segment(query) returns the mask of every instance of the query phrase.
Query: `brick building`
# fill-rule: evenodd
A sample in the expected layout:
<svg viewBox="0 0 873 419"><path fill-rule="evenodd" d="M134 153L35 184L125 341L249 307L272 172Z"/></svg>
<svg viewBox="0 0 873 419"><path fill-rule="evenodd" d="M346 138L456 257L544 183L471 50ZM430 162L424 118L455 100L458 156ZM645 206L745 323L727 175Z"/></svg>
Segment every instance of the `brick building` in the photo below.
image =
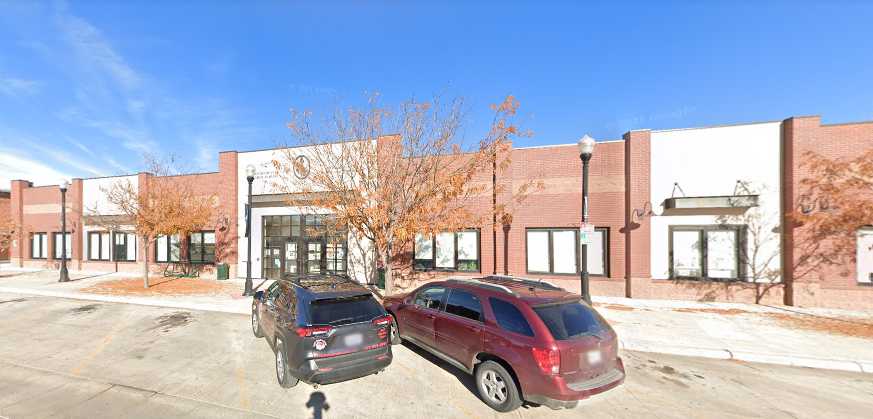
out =
<svg viewBox="0 0 873 419"><path fill-rule="evenodd" d="M791 268L797 242L803 240L802 231L787 224L785 217L798 203L804 152L813 148L828 157L847 157L873 147L873 122L822 125L819 117L793 117L780 121L683 129L630 131L619 140L598 142L590 166L590 222L597 227L587 254L593 295L780 303L841 307L873 307L873 250L873 230L863 227L858 230L857 264L819 271L796 280L786 296L780 283L795 276ZM348 235L338 238L306 233L330 214L309 212L286 205L285 192L274 188L275 173L271 161L285 151L269 150L220 152L218 172L159 178L146 173L109 178L74 179L68 193L69 250L73 269L108 271L138 271L143 255L129 231L108 232L88 218L89 209L100 208L102 214L112 213L101 197L101 187L124 179L146 189L151 182L189 182L217 194L221 217L194 238L163 238L147 250L156 270L196 254L207 275L216 262L229 263L233 276L245 276L247 239L245 232L247 192L246 167L255 168L251 214L252 276L271 279L288 272L347 271L359 281L373 281L372 273L354 261L372 265L367 245ZM447 276L498 273L545 278L569 289L579 290L579 234L581 206L581 165L576 144L510 148L512 165L498 180L509 191L534 178L546 186L515 209L511 226L496 225L496 241L492 239L492 225L486 224L467 230L416 238L414 246L404 256L409 288L422 280ZM58 186L34 186L23 180L12 181L11 213L22 226L12 250L13 264L55 268L60 247L60 202ZM491 196L474 205L486 211ZM306 148L292 149L294 155L306 155ZM752 261L748 254L765 255Z"/></svg>
<svg viewBox="0 0 873 419"><path fill-rule="evenodd" d="M10 192L6 190L0 190L0 220L4 220L4 217L11 217L10 200ZM9 249L0 248L0 261L4 262L9 260Z"/></svg>

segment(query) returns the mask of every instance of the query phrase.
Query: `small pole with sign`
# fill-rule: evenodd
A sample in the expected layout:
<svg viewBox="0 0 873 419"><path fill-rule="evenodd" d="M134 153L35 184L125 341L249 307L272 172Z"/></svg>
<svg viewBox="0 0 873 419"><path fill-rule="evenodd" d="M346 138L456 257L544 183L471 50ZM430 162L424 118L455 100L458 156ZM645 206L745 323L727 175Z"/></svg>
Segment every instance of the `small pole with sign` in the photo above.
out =
<svg viewBox="0 0 873 419"><path fill-rule="evenodd" d="M592 156L595 144L595 140L586 134L578 143L580 154L580 158L583 164L582 199L582 217L580 227L580 290L583 298L590 306L591 298L589 288L589 276L587 264L587 245L591 243L593 232L593 225L588 225L588 188L589 162Z"/></svg>

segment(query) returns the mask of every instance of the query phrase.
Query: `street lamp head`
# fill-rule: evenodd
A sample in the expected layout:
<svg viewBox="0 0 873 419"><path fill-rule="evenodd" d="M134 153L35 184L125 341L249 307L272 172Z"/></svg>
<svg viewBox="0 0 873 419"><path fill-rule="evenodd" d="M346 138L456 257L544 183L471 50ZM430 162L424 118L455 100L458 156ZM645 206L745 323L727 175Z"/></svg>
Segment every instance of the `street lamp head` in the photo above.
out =
<svg viewBox="0 0 873 419"><path fill-rule="evenodd" d="M60 182L60 187L61 191L65 191L68 189L69 185L70 184L68 180L64 179Z"/></svg>
<svg viewBox="0 0 873 419"><path fill-rule="evenodd" d="M584 156L588 156L590 157L593 153L596 144L595 140L586 134L584 137L579 140L577 144L579 149L580 155Z"/></svg>
<svg viewBox="0 0 873 419"><path fill-rule="evenodd" d="M255 177L256 170L255 166L251 164L250 164L246 166L246 175L249 180L251 180Z"/></svg>

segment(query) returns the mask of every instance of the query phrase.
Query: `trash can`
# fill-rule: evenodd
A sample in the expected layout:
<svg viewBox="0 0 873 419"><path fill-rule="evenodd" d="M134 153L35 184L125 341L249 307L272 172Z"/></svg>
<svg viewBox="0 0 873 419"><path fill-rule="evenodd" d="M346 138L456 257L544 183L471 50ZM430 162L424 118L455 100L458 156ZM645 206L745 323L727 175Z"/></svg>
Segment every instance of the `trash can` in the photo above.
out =
<svg viewBox="0 0 873 419"><path fill-rule="evenodd" d="M216 278L219 280L225 280L229 279L229 265L227 264L218 264L217 267Z"/></svg>
<svg viewBox="0 0 873 419"><path fill-rule="evenodd" d="M381 289L385 289L385 269L383 268L379 268L378 271L377 282L377 286Z"/></svg>

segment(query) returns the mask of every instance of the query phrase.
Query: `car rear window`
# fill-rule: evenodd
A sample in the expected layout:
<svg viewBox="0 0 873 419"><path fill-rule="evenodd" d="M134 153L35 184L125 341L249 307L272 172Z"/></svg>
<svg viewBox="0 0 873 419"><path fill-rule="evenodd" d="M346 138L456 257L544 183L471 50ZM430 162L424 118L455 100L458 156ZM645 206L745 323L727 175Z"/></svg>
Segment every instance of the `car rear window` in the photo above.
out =
<svg viewBox="0 0 873 419"><path fill-rule="evenodd" d="M607 328L606 323L598 313L589 307L579 302L572 302L534 307L534 310L542 320L550 331L556 340L565 340L580 336L586 335L595 334Z"/></svg>
<svg viewBox="0 0 873 419"><path fill-rule="evenodd" d="M527 336L535 336L523 314L511 303L495 298L488 298L496 320L499 326L503 329L512 332Z"/></svg>
<svg viewBox="0 0 873 419"><path fill-rule="evenodd" d="M310 307L311 323L317 325L341 325L369 321L383 314L381 307L372 296L367 295L336 299L318 300L312 301Z"/></svg>

